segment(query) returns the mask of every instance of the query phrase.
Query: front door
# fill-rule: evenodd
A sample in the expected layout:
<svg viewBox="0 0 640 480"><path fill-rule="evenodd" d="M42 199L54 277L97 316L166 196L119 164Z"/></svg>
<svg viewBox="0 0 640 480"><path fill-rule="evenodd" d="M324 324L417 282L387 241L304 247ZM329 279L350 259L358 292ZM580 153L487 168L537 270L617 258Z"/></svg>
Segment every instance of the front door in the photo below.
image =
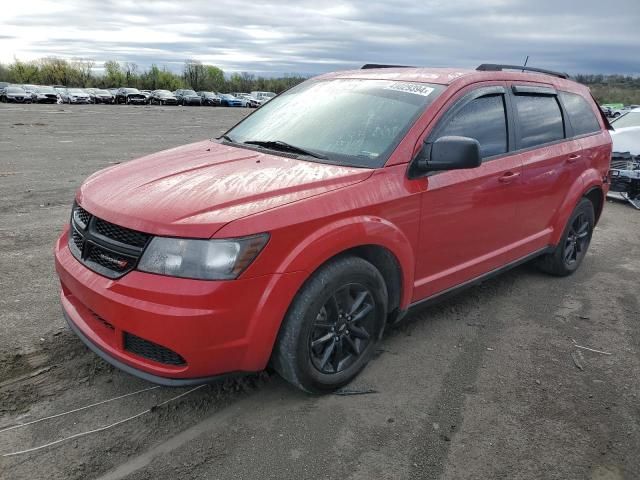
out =
<svg viewBox="0 0 640 480"><path fill-rule="evenodd" d="M483 160L482 165L474 169L437 172L427 177L421 201L421 223L416 265L413 302L426 298L479 276L518 258L518 235L514 228L518 195L522 179L521 159L511 154L513 137L508 126L509 99L504 85L480 86L463 92L453 100L449 108L429 135L427 143L441 137L454 135L478 139Z"/></svg>

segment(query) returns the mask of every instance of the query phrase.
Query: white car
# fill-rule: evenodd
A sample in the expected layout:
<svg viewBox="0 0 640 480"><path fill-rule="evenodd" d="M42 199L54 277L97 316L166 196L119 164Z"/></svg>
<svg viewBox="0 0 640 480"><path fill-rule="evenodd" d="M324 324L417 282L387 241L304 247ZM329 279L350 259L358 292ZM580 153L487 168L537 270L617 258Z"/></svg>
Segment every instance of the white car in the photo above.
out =
<svg viewBox="0 0 640 480"><path fill-rule="evenodd" d="M612 109L611 112L610 116L616 119L620 118L622 116L626 115L629 111L633 111L639 107L638 105L628 105L618 109Z"/></svg>
<svg viewBox="0 0 640 480"><path fill-rule="evenodd" d="M613 152L628 152L634 155L640 155L640 108L635 108L612 122L611 124L614 129L611 133L611 137L613 141Z"/></svg>
<svg viewBox="0 0 640 480"><path fill-rule="evenodd" d="M633 155L640 156L640 126L636 126L634 127L628 127L617 129L611 132L611 136L613 143L613 152L628 152Z"/></svg>
<svg viewBox="0 0 640 480"><path fill-rule="evenodd" d="M611 186L607 196L613 198L627 201L636 208L640 210L640 107L629 111L618 119L612 122L614 130L610 132L613 143L611 167Z"/></svg>
<svg viewBox="0 0 640 480"><path fill-rule="evenodd" d="M254 91L252 91L250 95L255 98L259 100L263 103L267 102L276 96L276 94L272 92Z"/></svg>
<svg viewBox="0 0 640 480"><path fill-rule="evenodd" d="M61 96L64 103L75 104L81 104L79 103L87 104L91 103L91 99L90 95L83 90L79 88L67 88L62 91L57 89Z"/></svg>

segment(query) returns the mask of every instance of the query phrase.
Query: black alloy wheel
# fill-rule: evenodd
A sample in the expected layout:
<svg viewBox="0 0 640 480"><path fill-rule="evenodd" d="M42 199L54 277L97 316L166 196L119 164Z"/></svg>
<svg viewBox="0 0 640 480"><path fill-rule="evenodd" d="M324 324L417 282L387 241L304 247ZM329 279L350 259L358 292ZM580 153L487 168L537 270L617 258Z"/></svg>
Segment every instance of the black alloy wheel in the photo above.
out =
<svg viewBox="0 0 640 480"><path fill-rule="evenodd" d="M566 238L564 248L564 259L567 266L571 266L577 262L579 263L586 253L590 238L590 224L584 213L580 213L573 221L570 226Z"/></svg>
<svg viewBox="0 0 640 480"><path fill-rule="evenodd" d="M330 296L318 313L309 335L309 352L313 366L320 372L326 374L332 374L341 372L353 365L365 350L375 334L376 319L375 312L375 304L371 291L365 286L358 283L353 283L341 287Z"/></svg>
<svg viewBox="0 0 640 480"><path fill-rule="evenodd" d="M567 222L561 239L552 251L537 258L536 263L541 270L552 275L559 276L566 276L572 274L578 269L585 257L590 243L595 223L595 217L594 204L587 198L582 198L572 213Z"/></svg>
<svg viewBox="0 0 640 480"><path fill-rule="evenodd" d="M334 259L321 266L303 285L293 300L281 327L270 363L282 377L302 390L312 393L325 393L344 386L354 379L373 357L376 345L383 333L387 317L388 293L385 280L375 266L361 257L345 255Z"/></svg>

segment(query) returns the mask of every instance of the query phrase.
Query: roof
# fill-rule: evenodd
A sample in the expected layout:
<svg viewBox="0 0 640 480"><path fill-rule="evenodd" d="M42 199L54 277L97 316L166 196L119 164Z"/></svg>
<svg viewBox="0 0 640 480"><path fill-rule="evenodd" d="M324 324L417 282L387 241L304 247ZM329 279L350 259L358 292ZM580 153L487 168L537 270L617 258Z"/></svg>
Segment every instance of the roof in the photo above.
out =
<svg viewBox="0 0 640 480"><path fill-rule="evenodd" d="M473 70L446 68L421 68L404 67L400 68L361 69L328 73L316 78L370 79L379 80L408 81L448 85L454 80L462 76L477 73Z"/></svg>
<svg viewBox="0 0 640 480"><path fill-rule="evenodd" d="M502 71L480 71L473 69L445 68L426 68L400 67L398 68L362 69L334 72L321 75L316 79L327 79L331 78L385 80L427 83L446 85L459 81L466 84L483 81L526 81L547 84L557 87L567 87L571 84L574 91L579 84L573 81L542 73L513 71L508 70Z"/></svg>

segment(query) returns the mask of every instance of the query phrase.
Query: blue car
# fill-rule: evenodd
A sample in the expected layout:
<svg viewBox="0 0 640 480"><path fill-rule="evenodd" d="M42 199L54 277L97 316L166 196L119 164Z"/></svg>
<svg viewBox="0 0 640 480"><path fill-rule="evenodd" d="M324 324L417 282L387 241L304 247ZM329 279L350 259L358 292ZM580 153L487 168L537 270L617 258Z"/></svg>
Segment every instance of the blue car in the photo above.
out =
<svg viewBox="0 0 640 480"><path fill-rule="evenodd" d="M241 99L237 98L232 95L228 94L221 94L220 97L221 102L221 106L232 107L243 107L244 105L243 101Z"/></svg>

